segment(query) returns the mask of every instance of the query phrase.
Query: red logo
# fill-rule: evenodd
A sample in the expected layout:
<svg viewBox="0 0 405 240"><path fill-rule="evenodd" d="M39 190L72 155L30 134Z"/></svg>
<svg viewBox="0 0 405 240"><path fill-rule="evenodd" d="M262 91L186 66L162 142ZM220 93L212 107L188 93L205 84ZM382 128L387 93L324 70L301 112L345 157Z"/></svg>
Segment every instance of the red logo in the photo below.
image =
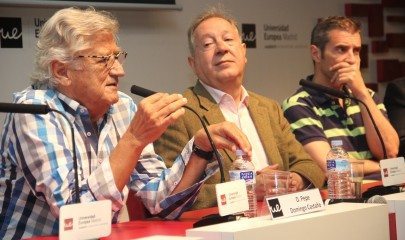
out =
<svg viewBox="0 0 405 240"><path fill-rule="evenodd" d="M226 199L226 195L224 194L223 194L219 197L221 197L221 205L226 205L227 203Z"/></svg>
<svg viewBox="0 0 405 240"><path fill-rule="evenodd" d="M389 176L388 169L387 168L383 168L384 177L388 177Z"/></svg>
<svg viewBox="0 0 405 240"><path fill-rule="evenodd" d="M69 219L64 219L64 229L65 231L72 230L73 228L73 218L67 218Z"/></svg>

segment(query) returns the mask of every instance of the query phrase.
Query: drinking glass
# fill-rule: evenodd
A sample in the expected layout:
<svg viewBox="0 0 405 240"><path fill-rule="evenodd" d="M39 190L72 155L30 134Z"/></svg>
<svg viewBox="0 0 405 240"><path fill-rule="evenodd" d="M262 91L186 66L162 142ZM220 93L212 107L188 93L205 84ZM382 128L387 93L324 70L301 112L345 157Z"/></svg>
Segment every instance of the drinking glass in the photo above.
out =
<svg viewBox="0 0 405 240"><path fill-rule="evenodd" d="M364 176L364 163L359 161L354 161L350 163L350 178L352 191L354 198L359 199L363 198L362 197L362 188L361 190L362 183Z"/></svg>
<svg viewBox="0 0 405 240"><path fill-rule="evenodd" d="M290 172L286 171L273 171L275 172L270 172L262 173L263 177L264 193L264 198L262 204L262 205L259 209L259 215L268 215L269 211L265 200L268 197L276 196L289 193L288 192L290 176Z"/></svg>

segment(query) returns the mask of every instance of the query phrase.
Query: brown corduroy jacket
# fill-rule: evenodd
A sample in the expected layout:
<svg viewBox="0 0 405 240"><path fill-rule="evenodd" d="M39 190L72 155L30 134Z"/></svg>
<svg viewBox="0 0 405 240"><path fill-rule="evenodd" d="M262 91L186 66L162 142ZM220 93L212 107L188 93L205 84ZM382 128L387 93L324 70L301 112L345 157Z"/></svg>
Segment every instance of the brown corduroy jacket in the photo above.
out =
<svg viewBox="0 0 405 240"><path fill-rule="evenodd" d="M280 170L287 170L295 172L304 177L316 187L322 187L325 177L318 165L308 155L292 133L288 121L284 118L282 110L277 102L249 91L248 110L255 126L269 162L269 164L279 164ZM167 166L171 166L186 144L202 126L198 118L191 112L186 109L186 113L166 130L164 134L154 143L156 153L163 157ZM223 122L225 119L219 107L205 88L198 81L195 86L188 89L184 92L183 96L188 99L187 105L194 109L203 119L208 125ZM217 206L215 190L215 184L220 183L220 174L218 172L205 182L192 208L193 209L198 209ZM236 154L228 150L220 150L223 160L225 180L229 182L229 169Z"/></svg>

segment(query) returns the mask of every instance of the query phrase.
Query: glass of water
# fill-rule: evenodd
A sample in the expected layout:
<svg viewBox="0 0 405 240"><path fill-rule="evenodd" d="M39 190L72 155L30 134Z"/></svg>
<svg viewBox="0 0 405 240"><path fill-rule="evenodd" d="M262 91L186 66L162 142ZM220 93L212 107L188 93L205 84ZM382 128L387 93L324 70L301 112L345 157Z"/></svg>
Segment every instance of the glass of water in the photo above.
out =
<svg viewBox="0 0 405 240"><path fill-rule="evenodd" d="M361 190L362 183L364 176L364 163L361 161L352 161L350 164L350 177L351 185L353 196L357 199L363 198L362 197L362 188Z"/></svg>

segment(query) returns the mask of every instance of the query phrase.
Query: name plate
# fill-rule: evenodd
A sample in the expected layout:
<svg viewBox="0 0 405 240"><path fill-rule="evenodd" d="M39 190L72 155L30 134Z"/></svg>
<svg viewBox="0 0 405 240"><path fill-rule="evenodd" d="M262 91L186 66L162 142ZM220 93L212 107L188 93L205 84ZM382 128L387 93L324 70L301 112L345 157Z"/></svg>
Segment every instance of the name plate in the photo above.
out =
<svg viewBox="0 0 405 240"><path fill-rule="evenodd" d="M267 197L266 200L267 205L272 218L278 218L289 217L318 211L326 209L325 207L320 194L319 189L309 189L311 190L302 191L283 195L277 196Z"/></svg>
<svg viewBox="0 0 405 240"><path fill-rule="evenodd" d="M215 185L218 207L219 212L220 216L224 216L245 211L249 209L248 198L247 193L246 184L245 180L236 180L232 181Z"/></svg>
<svg viewBox="0 0 405 240"><path fill-rule="evenodd" d="M383 184L383 186L390 186L405 183L405 164L404 157L397 157L399 158L395 158L380 160L381 175Z"/></svg>
<svg viewBox="0 0 405 240"><path fill-rule="evenodd" d="M59 221L59 239L63 240L66 239L91 239L103 237L110 235L111 231L112 208L112 204L110 200L102 200L93 202L65 205L60 208Z"/></svg>

